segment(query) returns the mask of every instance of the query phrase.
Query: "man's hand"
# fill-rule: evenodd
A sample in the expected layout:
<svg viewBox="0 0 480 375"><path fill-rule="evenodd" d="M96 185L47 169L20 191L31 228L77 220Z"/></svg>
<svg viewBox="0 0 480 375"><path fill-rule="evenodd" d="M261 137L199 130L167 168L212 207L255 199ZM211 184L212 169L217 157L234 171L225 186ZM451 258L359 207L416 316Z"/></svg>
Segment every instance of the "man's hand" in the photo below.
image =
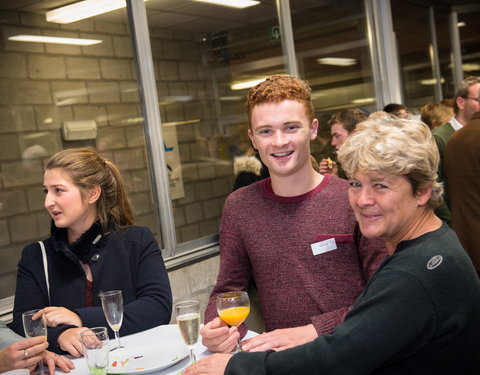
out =
<svg viewBox="0 0 480 375"><path fill-rule="evenodd" d="M34 369L41 358L40 354L48 347L48 343L45 340L45 336L38 336L11 344L2 350L0 350L0 373L15 369L27 369L31 371Z"/></svg>
<svg viewBox="0 0 480 375"><path fill-rule="evenodd" d="M58 339L58 343L61 349L70 353L74 357L79 357L83 355L83 349L81 341L81 333L89 329L85 327L80 327L78 328L72 328L68 329L61 333Z"/></svg>
<svg viewBox="0 0 480 375"><path fill-rule="evenodd" d="M208 356L193 364L185 370L183 371L183 375L202 375L200 374L209 375L223 375L226 368L227 364L232 357L232 354L215 354Z"/></svg>
<svg viewBox="0 0 480 375"><path fill-rule="evenodd" d="M291 348L314 340L318 335L313 325L312 324L300 327L282 329L278 329L273 331L256 336L247 340L242 341L242 350L253 352L272 350L279 351Z"/></svg>
<svg viewBox="0 0 480 375"><path fill-rule="evenodd" d="M66 357L55 354L49 351L45 351L42 357L45 363L48 367L50 375L55 375L55 367L59 367L63 372L68 373L75 368L75 367L72 361Z"/></svg>
<svg viewBox="0 0 480 375"><path fill-rule="evenodd" d="M335 161L333 161L329 158L327 159L322 159L319 164L319 171L321 174L330 173L328 174L338 175L338 168Z"/></svg>
<svg viewBox="0 0 480 375"><path fill-rule="evenodd" d="M63 307L50 306L43 309L39 311L34 315L32 319L38 319L44 316L46 322L49 327L56 327L63 324L70 325L74 325L78 327L82 327L82 322L78 314L74 312Z"/></svg>
<svg viewBox="0 0 480 375"><path fill-rule="evenodd" d="M218 317L204 325L200 331L203 345L211 352L229 353L232 351L240 337L240 334L235 326L230 328Z"/></svg>

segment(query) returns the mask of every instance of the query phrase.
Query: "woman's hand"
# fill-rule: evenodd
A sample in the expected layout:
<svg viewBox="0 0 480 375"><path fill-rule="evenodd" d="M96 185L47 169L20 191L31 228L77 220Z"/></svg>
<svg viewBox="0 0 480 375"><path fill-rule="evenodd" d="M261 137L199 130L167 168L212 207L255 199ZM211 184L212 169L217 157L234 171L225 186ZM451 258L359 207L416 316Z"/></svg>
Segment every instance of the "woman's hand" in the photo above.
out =
<svg viewBox="0 0 480 375"><path fill-rule="evenodd" d="M59 367L63 372L68 373L75 368L73 362L69 359L63 356L55 354L49 351L45 351L42 357L45 363L48 367L50 375L54 375L56 367Z"/></svg>
<svg viewBox="0 0 480 375"><path fill-rule="evenodd" d="M82 327L82 322L78 314L74 312L63 307L50 306L43 309L37 312L33 317L33 319L38 319L44 315L46 322L49 327L56 327L63 324L70 325L74 325L78 327Z"/></svg>
<svg viewBox="0 0 480 375"><path fill-rule="evenodd" d="M74 357L79 357L83 355L83 349L81 339L81 333L89 329L85 327L80 327L78 328L72 328L68 329L61 333L58 339L58 343L61 349L68 352Z"/></svg>
<svg viewBox="0 0 480 375"><path fill-rule="evenodd" d="M48 346L48 342L45 341L45 336L39 336L17 342L10 345L0 351L0 373L15 369L27 369L31 371L35 368L37 364L41 359L41 354Z"/></svg>
<svg viewBox="0 0 480 375"><path fill-rule="evenodd" d="M183 375L199 375L203 374L208 375L223 375L227 365L232 356L231 354L214 354L209 356L208 356L193 364L185 370L183 371Z"/></svg>

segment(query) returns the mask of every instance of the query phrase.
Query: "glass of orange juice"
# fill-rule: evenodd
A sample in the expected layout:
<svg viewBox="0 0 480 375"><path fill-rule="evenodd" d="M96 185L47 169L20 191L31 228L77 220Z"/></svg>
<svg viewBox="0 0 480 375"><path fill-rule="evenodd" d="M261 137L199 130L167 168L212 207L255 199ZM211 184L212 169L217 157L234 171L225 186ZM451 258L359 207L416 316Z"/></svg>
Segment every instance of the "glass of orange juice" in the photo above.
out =
<svg viewBox="0 0 480 375"><path fill-rule="evenodd" d="M233 292L228 292L217 295L216 302L217 311L220 318L228 325L238 327L245 321L250 311L250 303L248 293L244 291L231 291ZM232 352L233 353L242 351L238 340L236 346Z"/></svg>

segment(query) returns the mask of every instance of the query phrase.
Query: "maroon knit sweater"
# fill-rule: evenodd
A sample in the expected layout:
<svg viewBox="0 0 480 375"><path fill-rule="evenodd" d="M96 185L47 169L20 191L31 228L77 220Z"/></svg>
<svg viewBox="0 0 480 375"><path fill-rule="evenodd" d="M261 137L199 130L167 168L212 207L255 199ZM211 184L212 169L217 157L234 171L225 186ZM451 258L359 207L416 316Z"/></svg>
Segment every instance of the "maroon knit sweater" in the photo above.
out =
<svg viewBox="0 0 480 375"><path fill-rule="evenodd" d="M295 327L313 323L319 335L332 332L334 327L340 324L369 279L387 255L383 241L371 240L361 236L353 212L349 206L347 193L348 182L331 175L325 175L323 181L312 191L297 197L279 197L272 192L270 177L231 193L225 202L220 231L220 267L217 283L212 292L205 314L205 323L217 316L215 300L217 294L232 290L246 290L252 278L257 288L267 331L282 328ZM338 249L314 256L310 244L324 240L334 237ZM242 327L243 334L247 328Z"/></svg>

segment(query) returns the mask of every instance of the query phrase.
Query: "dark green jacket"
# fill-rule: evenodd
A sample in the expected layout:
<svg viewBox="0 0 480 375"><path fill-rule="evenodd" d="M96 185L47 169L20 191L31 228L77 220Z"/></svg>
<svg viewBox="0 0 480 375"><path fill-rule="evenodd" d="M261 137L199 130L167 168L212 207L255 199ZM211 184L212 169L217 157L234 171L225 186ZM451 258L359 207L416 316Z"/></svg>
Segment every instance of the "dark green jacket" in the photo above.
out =
<svg viewBox="0 0 480 375"><path fill-rule="evenodd" d="M436 142L439 152L440 156L440 160L438 170L438 181L444 183L444 201L440 207L435 210L435 214L439 217L449 225L451 224L451 217L448 193L448 188L446 179L445 168L445 151L448 140L455 131L452 125L448 122L432 130L432 133Z"/></svg>

